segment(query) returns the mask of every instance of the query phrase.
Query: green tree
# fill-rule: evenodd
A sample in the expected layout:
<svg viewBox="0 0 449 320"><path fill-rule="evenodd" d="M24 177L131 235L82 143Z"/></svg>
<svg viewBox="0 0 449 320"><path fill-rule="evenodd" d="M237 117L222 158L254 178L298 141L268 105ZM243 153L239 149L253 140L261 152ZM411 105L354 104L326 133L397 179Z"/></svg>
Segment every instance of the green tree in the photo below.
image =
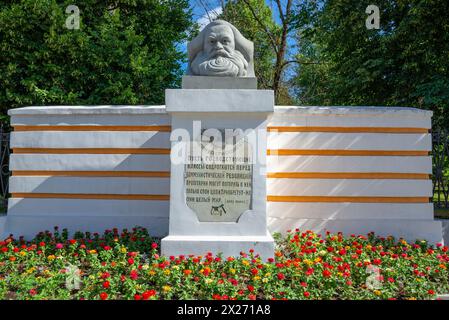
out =
<svg viewBox="0 0 449 320"><path fill-rule="evenodd" d="M233 0L228 2L224 5L223 12L218 18L228 21L237 27L245 37L254 42L255 48L255 73L259 83L259 88L264 89L271 89L273 80L273 72L275 57L275 53L272 48L269 37L266 31L262 29L254 17L248 6L244 0ZM265 0L247 0L254 9L258 18L266 26L270 33L279 34L279 29L273 20L271 9L266 5Z"/></svg>
<svg viewBox="0 0 449 320"><path fill-rule="evenodd" d="M230 0L222 1L223 13L219 18L226 20L233 24L249 39L255 43L255 71L258 78L260 88L271 89L275 92L276 104L292 104L286 73L290 63L298 61L289 59L291 51L289 41L294 32L294 23L293 0L275 0L273 6L268 6L265 0Z"/></svg>
<svg viewBox="0 0 449 320"><path fill-rule="evenodd" d="M446 16L449 11L449 2L432 0L378 0L375 4L380 8L380 29L366 29L365 22L368 16L365 10L373 1L363 0L334 0L320 1L306 0L297 5L297 22L298 58L316 62L315 64L299 65L294 83L297 100L302 104L343 105L375 105L419 107L435 111L434 122L436 126L447 126L449 122L448 111L449 103L449 21Z"/></svg>
<svg viewBox="0 0 449 320"><path fill-rule="evenodd" d="M194 29L188 0L110 0L106 1L90 0L77 1L37 0L3 0L0 4L0 103L2 114L6 113L7 109L30 105L77 104L158 104L164 102L164 89L178 85L182 71L182 62L185 57L183 52L177 45L186 40ZM70 4L76 4L80 10L80 29L72 30L66 27L66 19L70 16L65 11Z"/></svg>

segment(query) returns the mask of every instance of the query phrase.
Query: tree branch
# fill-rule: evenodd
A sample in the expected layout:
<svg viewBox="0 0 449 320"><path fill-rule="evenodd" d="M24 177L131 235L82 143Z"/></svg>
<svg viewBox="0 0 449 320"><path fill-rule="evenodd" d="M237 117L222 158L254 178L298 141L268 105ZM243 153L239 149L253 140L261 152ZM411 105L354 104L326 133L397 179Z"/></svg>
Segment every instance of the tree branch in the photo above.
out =
<svg viewBox="0 0 449 320"><path fill-rule="evenodd" d="M310 65L321 64L321 62L308 61L294 60L290 60L286 61L282 64L282 68L284 68L289 64L295 63L297 64L306 65Z"/></svg>
<svg viewBox="0 0 449 320"><path fill-rule="evenodd" d="M267 35L269 38L271 44L275 52L278 53L278 51L277 42L268 28L260 19L252 6L248 1L249 0L243 0L246 5L257 22L264 30Z"/></svg>
<svg viewBox="0 0 449 320"><path fill-rule="evenodd" d="M285 25L285 19L282 7L281 2L280 0L276 0L276 3L279 11L279 15L281 19L283 25Z"/></svg>

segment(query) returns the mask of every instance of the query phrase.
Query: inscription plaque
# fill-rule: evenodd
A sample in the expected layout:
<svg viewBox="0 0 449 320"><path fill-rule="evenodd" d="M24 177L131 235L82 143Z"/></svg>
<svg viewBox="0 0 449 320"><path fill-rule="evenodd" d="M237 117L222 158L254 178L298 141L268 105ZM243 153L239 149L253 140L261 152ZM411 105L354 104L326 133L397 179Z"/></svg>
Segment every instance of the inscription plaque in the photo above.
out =
<svg viewBox="0 0 449 320"><path fill-rule="evenodd" d="M200 155L194 156L190 153L185 169L185 193L187 206L195 212L200 222L237 222L241 215L246 211L251 209L252 187L253 167L251 159L251 145L243 139L234 143L216 144L212 142L202 143Z"/></svg>

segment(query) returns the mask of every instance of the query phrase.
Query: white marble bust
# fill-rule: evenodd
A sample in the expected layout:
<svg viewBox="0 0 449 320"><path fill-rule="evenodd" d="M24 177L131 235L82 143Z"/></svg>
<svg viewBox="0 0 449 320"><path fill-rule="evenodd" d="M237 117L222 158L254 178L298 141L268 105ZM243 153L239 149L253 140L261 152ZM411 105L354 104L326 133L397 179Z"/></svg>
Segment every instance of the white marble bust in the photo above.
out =
<svg viewBox="0 0 449 320"><path fill-rule="evenodd" d="M253 60L254 46L252 42L248 40L231 24L222 20L216 20L205 27L196 38L191 41L188 46L189 62L188 75L197 76L241 77L254 77L254 64Z"/></svg>

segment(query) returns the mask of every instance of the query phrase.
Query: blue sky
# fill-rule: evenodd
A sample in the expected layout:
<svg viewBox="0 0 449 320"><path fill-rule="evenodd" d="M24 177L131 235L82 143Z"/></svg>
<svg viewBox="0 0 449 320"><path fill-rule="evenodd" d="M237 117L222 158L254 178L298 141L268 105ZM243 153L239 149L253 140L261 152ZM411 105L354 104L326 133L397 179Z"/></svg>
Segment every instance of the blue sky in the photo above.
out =
<svg viewBox="0 0 449 320"><path fill-rule="evenodd" d="M206 13L206 9L212 17L216 14L220 12L221 4L222 0L189 0L190 3L193 9L194 19L200 22L200 24L206 24L208 21L208 17ZM274 16L273 17L276 21L280 20L278 16L277 6L273 0L266 0L267 5L273 9Z"/></svg>

